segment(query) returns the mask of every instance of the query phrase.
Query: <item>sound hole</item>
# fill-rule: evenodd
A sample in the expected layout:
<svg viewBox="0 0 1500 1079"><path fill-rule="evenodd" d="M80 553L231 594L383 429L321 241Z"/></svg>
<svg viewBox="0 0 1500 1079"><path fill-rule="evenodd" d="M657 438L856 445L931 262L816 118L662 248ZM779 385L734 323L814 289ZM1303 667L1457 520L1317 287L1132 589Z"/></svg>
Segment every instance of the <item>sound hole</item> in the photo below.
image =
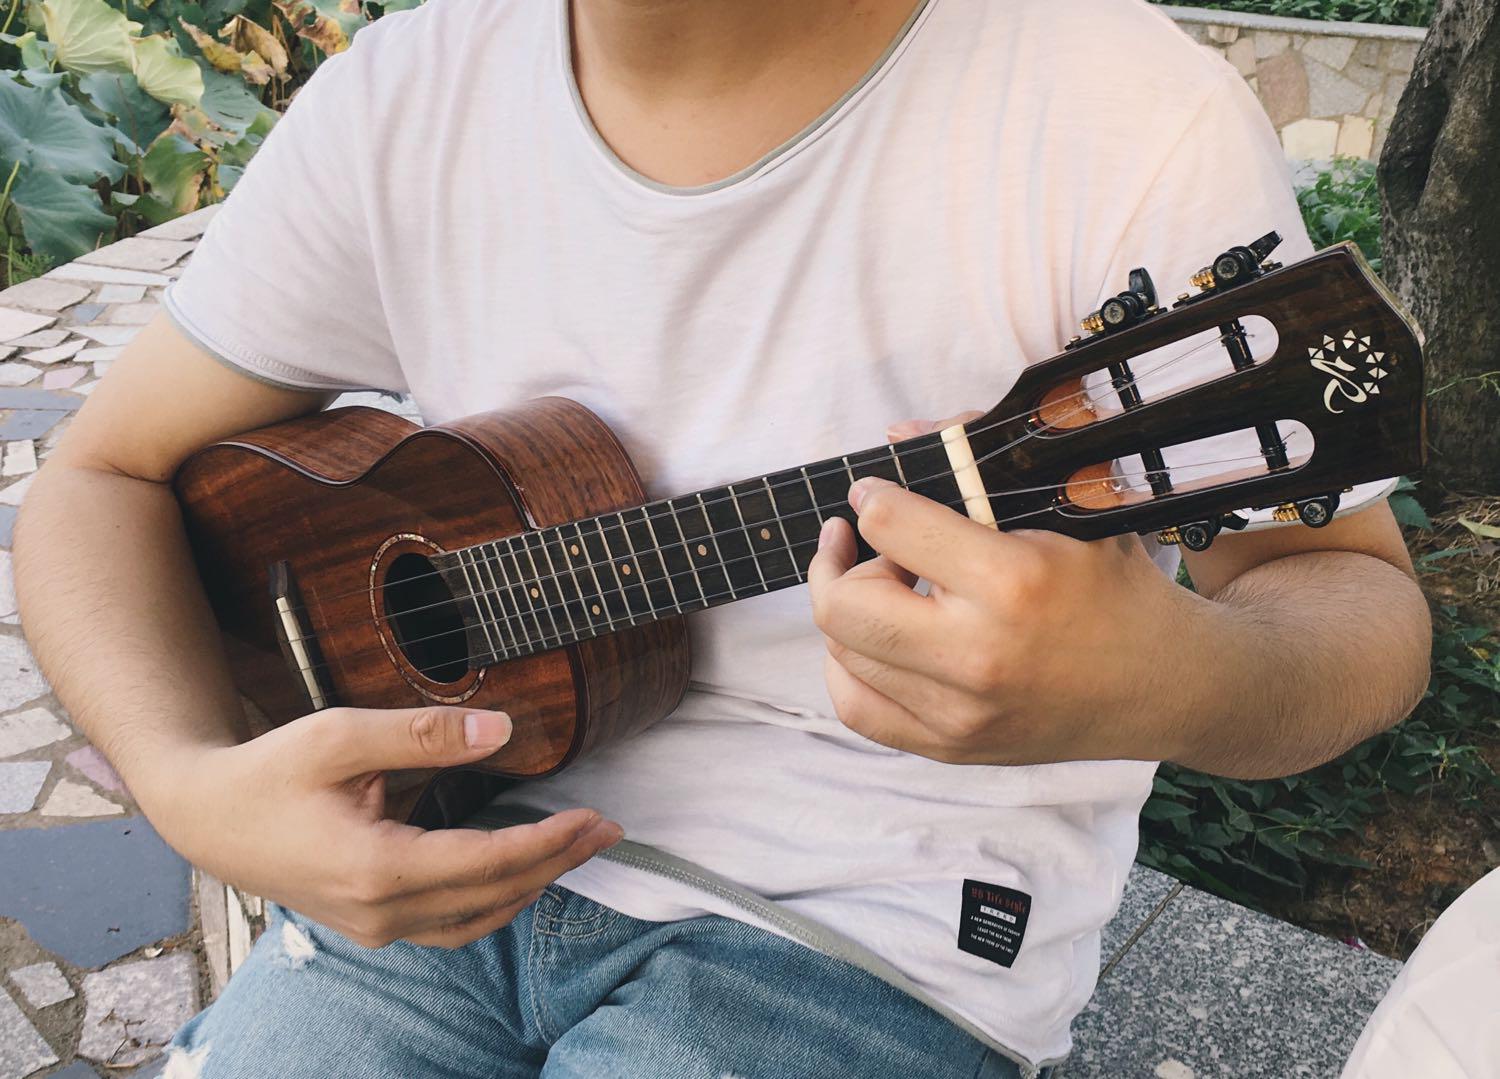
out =
<svg viewBox="0 0 1500 1079"><path fill-rule="evenodd" d="M440 683L456 682L468 672L467 640L461 615L451 592L430 560L417 553L403 553L393 559L388 570L383 591L384 606L388 623L397 646L413 667L426 677Z"/></svg>

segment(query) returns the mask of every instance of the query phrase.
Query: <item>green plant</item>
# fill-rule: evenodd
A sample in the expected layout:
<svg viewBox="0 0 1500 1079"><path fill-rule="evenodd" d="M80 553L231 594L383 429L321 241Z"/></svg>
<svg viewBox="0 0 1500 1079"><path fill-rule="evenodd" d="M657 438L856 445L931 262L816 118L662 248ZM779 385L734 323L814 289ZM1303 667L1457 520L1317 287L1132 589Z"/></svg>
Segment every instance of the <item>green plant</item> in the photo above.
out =
<svg viewBox="0 0 1500 1079"><path fill-rule="evenodd" d="M1431 22L1436 0L1154 0L1159 3L1182 4L1213 9L1244 11L1270 15L1326 21L1343 21L1425 26Z"/></svg>
<svg viewBox="0 0 1500 1079"><path fill-rule="evenodd" d="M0 250L7 254L9 281L32 273L41 262L64 262L112 239L164 221L224 197L275 122L277 111L326 54L346 48L355 32L385 11L416 6L421 0L392 0L382 5L339 0L116 0L0 0Z"/></svg>
<svg viewBox="0 0 1500 1079"><path fill-rule="evenodd" d="M1301 212L1314 246L1319 249L1346 240L1353 240L1377 273L1381 264L1380 233L1380 205L1375 166L1365 159L1342 157L1335 159L1329 168L1318 173L1313 182L1298 189L1297 196Z"/></svg>

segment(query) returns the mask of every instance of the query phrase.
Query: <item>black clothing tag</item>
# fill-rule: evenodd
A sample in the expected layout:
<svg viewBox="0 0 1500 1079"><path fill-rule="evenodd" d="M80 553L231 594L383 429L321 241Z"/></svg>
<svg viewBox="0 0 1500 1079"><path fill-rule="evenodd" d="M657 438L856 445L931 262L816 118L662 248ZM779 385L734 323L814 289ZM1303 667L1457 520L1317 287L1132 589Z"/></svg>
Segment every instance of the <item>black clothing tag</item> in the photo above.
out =
<svg viewBox="0 0 1500 1079"><path fill-rule="evenodd" d="M1014 889L972 880L964 880L961 913L957 944L960 950L989 960L1007 968L1011 967L1021 947L1031 905L1031 896Z"/></svg>

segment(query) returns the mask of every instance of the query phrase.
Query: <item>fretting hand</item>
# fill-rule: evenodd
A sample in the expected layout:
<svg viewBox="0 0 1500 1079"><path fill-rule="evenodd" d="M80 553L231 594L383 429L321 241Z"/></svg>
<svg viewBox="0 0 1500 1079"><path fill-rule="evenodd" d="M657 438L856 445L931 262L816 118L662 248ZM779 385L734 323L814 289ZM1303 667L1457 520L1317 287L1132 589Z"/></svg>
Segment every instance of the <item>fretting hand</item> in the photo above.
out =
<svg viewBox="0 0 1500 1079"><path fill-rule="evenodd" d="M1081 759L1161 758L1172 754L1172 726L1164 700L1182 701L1191 688L1181 674L1184 635L1200 643L1217 632L1215 605L1176 585L1156 568L1134 535L1086 543L1044 531L998 532L885 480L863 479L849 492L861 535L880 556L856 566L854 535L845 520L829 519L809 571L814 619L827 638L826 681L838 718L852 730L885 745L950 763L1025 764ZM894 441L963 420L940 424L903 424L889 432ZM928 596L913 590L918 576L931 584Z"/></svg>

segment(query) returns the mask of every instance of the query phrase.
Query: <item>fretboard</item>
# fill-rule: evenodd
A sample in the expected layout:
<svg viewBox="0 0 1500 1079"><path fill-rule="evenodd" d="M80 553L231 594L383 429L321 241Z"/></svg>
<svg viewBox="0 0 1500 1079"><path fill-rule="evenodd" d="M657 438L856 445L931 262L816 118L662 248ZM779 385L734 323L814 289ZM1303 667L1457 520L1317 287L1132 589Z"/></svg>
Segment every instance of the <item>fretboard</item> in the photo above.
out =
<svg viewBox="0 0 1500 1079"><path fill-rule="evenodd" d="M855 520L846 498L854 480L872 475L883 478L952 507L963 503L941 437L935 434L607 514L534 530L453 551L436 560L458 599L469 627L471 666L481 666L571 644L636 625L757 596L805 582L823 522L834 516ZM873 554L861 541L860 559Z"/></svg>

